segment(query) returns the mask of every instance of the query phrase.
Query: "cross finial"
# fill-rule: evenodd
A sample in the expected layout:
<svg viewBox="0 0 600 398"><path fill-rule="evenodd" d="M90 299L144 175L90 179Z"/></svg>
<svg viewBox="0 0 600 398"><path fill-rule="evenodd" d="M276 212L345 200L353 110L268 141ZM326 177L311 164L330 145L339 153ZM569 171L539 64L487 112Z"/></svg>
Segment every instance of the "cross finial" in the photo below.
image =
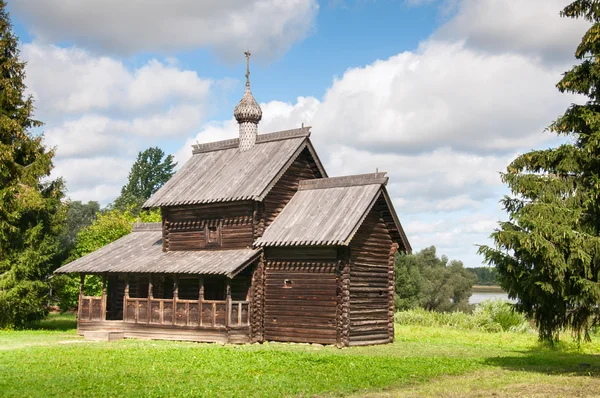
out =
<svg viewBox="0 0 600 398"><path fill-rule="evenodd" d="M250 87L249 76L250 76L249 65L249 61L251 54L249 50L248 50L244 52L244 53L246 57L246 76L245 74L246 80L246 86L249 87Z"/></svg>

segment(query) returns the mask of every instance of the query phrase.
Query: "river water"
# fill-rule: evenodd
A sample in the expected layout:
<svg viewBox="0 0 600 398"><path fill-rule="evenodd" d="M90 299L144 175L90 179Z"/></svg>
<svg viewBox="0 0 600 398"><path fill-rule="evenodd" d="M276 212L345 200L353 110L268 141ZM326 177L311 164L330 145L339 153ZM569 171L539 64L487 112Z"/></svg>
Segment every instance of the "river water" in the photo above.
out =
<svg viewBox="0 0 600 398"><path fill-rule="evenodd" d="M483 292L476 292L471 295L469 302L471 304L478 304L485 300L492 299L500 299L507 300L513 302L515 301L509 299L507 294L505 293Z"/></svg>

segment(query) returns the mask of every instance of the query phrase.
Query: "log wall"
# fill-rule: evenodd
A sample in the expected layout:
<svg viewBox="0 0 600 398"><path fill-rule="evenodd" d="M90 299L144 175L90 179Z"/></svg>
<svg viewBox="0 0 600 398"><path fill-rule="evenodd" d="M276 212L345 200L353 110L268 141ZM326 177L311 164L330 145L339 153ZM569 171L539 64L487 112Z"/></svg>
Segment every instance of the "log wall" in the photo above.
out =
<svg viewBox="0 0 600 398"><path fill-rule="evenodd" d="M308 149L304 149L269 192L266 196L263 202L264 206L264 220L265 228L273 221L298 190L299 181L302 180L318 178L322 177Z"/></svg>
<svg viewBox="0 0 600 398"><path fill-rule="evenodd" d="M264 336L266 340L331 344L337 344L337 315L338 305L337 282L338 276L336 271L337 261L337 252L335 248L290 247L268 249L265 255L264 286Z"/></svg>
<svg viewBox="0 0 600 398"><path fill-rule="evenodd" d="M163 220L163 250L168 251L184 250L221 249L233 249L251 247L254 241L253 228L254 206L252 202L232 202L228 203L193 205L162 208ZM207 242L206 235L209 227L218 227L218 244L211 244Z"/></svg>
<svg viewBox="0 0 600 398"><path fill-rule="evenodd" d="M375 205L355 235L350 245L349 293L350 297L349 320L349 345L357 345L387 343L393 341L393 302L394 274L393 259L397 244L393 243L390 233L381 215L380 206Z"/></svg>

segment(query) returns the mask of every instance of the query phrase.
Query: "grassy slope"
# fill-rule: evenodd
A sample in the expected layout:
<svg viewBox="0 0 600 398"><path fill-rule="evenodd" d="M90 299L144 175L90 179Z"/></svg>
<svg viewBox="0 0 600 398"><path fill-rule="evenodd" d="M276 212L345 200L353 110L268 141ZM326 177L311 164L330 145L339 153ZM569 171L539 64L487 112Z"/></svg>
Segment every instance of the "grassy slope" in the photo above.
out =
<svg viewBox="0 0 600 398"><path fill-rule="evenodd" d="M362 394L415 396L443 394L460 396L469 395L475 396L516 391L525 396L522 390L551 385L551 396L572 395L577 391L597 391L600 374L600 343L586 344L578 350L575 346L564 344L559 351L538 347L535 334L483 333L452 329L403 326L397 327L396 342L392 345L346 349L292 344L272 344L237 346L175 342L129 340L113 343L82 342L64 320L53 324L60 330L0 332L0 395L13 396L233 396L329 395Z"/></svg>

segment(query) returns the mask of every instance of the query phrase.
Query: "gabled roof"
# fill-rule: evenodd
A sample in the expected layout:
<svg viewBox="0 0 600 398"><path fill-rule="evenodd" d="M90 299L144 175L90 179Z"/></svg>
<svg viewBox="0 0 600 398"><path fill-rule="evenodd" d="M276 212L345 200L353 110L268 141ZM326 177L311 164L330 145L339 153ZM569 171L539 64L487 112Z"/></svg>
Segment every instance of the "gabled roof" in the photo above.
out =
<svg viewBox="0 0 600 398"><path fill-rule="evenodd" d="M298 155L306 148L310 151L322 175L326 177L326 173L315 152L309 139L310 127L303 128L267 134L258 134L255 146L243 152L238 149L239 139L235 139L194 145L193 155L176 174L144 204L143 208L244 200L262 200Z"/></svg>
<svg viewBox="0 0 600 398"><path fill-rule="evenodd" d="M233 277L251 263L259 256L261 251L249 248L245 249L223 250L182 251L162 252L162 240L161 223L145 223L134 225L133 232L97 250L57 269L54 273L70 273L74 272L93 273L115 272L150 273L212 274Z"/></svg>
<svg viewBox="0 0 600 398"><path fill-rule="evenodd" d="M405 250L410 251L410 246L395 213L385 189L388 179L384 173L374 173L361 175L301 181L298 191L260 238L255 243L256 247L279 246L322 245L348 245L368 213L378 200L384 199L388 210L395 240L400 240Z"/></svg>

